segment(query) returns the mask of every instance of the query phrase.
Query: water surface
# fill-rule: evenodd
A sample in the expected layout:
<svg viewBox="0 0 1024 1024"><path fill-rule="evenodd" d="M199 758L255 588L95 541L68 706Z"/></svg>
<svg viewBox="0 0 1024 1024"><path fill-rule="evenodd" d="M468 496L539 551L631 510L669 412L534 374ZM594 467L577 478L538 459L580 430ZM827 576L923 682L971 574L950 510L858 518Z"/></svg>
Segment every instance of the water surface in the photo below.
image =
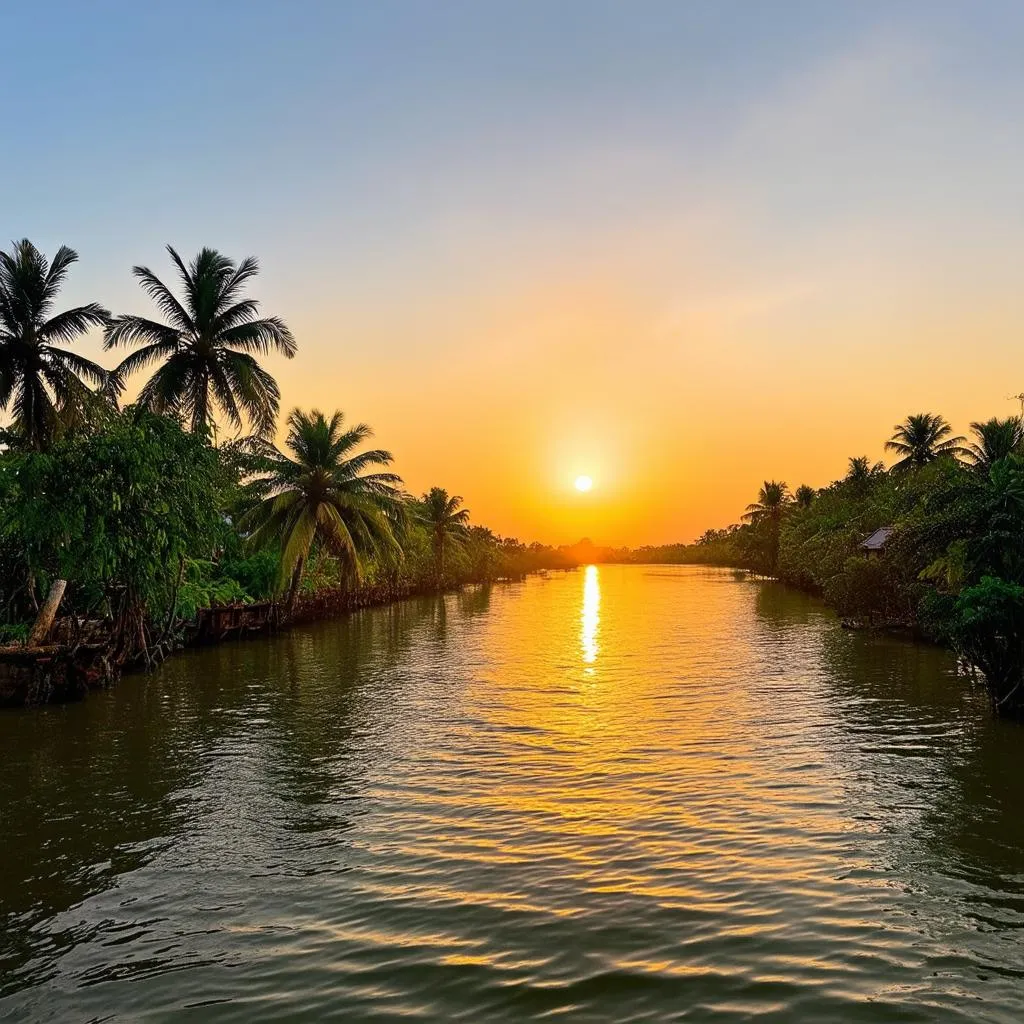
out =
<svg viewBox="0 0 1024 1024"><path fill-rule="evenodd" d="M620 1021L1021 1021L1024 1013L1024 731L991 719L985 702L941 650L844 632L830 613L803 595L702 567L591 567L585 570L374 610L271 638L183 653L152 677L136 677L79 705L0 715L0 1019L15 1021L523 1020Z"/></svg>

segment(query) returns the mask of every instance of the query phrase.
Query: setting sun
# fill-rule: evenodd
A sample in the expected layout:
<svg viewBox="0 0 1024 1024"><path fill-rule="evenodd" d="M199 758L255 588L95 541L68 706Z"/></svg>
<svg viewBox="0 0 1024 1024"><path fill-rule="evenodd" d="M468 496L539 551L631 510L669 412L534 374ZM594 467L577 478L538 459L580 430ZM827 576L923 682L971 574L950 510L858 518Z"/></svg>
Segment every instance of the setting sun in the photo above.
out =
<svg viewBox="0 0 1024 1024"><path fill-rule="evenodd" d="M577 491L584 492L589 492L593 486L593 481L591 477L586 475L581 475L576 478L574 485Z"/></svg>

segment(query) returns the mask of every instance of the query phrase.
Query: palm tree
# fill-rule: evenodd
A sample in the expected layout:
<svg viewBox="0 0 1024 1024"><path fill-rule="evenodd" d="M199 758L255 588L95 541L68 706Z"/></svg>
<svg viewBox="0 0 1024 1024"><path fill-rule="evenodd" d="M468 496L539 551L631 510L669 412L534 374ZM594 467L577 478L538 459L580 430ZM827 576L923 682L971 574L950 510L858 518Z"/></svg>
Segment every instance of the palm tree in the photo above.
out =
<svg viewBox="0 0 1024 1024"><path fill-rule="evenodd" d="M389 560L401 556L395 534L403 515L402 478L391 472L365 471L393 463L391 452L379 449L356 451L373 433L365 423L346 428L342 412L335 412L329 420L318 409L307 413L296 408L288 417L287 455L267 441L256 438L249 443L256 475L246 488L258 502L242 519L242 528L253 529L249 542L256 548L276 541L281 547L278 587L288 586L288 609L293 609L303 570L315 542L339 559L343 581L360 578L363 560L370 555Z"/></svg>
<svg viewBox="0 0 1024 1024"><path fill-rule="evenodd" d="M71 266L78 258L76 251L62 245L50 263L27 238L13 244L11 252L0 252L0 409L6 410L13 400L16 432L31 449L43 449L54 434L60 411L79 409L97 397L84 381L103 387L108 381L107 371L92 361L63 348L91 328L106 326L111 314L96 302L51 315L54 302Z"/></svg>
<svg viewBox="0 0 1024 1024"><path fill-rule="evenodd" d="M787 486L784 482L765 480L759 492L758 501L749 505L742 518L753 523L769 520L779 520L791 500Z"/></svg>
<svg viewBox="0 0 1024 1024"><path fill-rule="evenodd" d="M457 495L450 496L444 488L434 487L421 498L421 515L430 530L436 563L438 579L444 576L446 551L452 543L459 543L467 537L468 533L467 525L470 513L467 509L462 508L463 498Z"/></svg>
<svg viewBox="0 0 1024 1024"><path fill-rule="evenodd" d="M895 426L893 436L885 445L886 450L892 451L901 456L891 469L898 471L921 467L945 455L955 458L965 453L962 445L966 438L952 435L952 428L942 416L928 413L909 415L904 422Z"/></svg>
<svg viewBox="0 0 1024 1024"><path fill-rule="evenodd" d="M794 501L797 507L801 509L806 509L811 506L816 496L815 490L808 485L800 485L794 493Z"/></svg>
<svg viewBox="0 0 1024 1024"><path fill-rule="evenodd" d="M1024 446L1024 423L1020 416L1011 416L1005 419L993 418L984 422L971 422L970 427L976 439L975 443L967 444L964 457L979 471L987 474L995 463L1021 451Z"/></svg>
<svg viewBox="0 0 1024 1024"><path fill-rule="evenodd" d="M277 317L261 318L257 301L242 297L243 286L258 273L258 261L250 256L237 264L213 249L203 248L187 267L171 245L166 248L179 274L183 295L181 302L147 267L135 266L133 272L160 310L167 324L130 314L116 318L107 330L105 347L138 346L112 373L120 389L127 375L158 361L162 362L138 394L140 403L156 412L182 415L191 420L191 430L200 433L212 425L217 407L237 430L243 427L243 414L262 437L272 433L279 405L279 389L273 377L261 367L254 354L265 355L274 350L291 359L297 348L289 328Z"/></svg>
<svg viewBox="0 0 1024 1024"><path fill-rule="evenodd" d="M865 455L860 457L850 457L848 461L848 471L842 482L850 486L856 495L862 496L866 493L873 481L885 473L884 463L876 462L873 466Z"/></svg>
<svg viewBox="0 0 1024 1024"><path fill-rule="evenodd" d="M792 502L787 486L783 481L764 481L760 490L757 502L750 504L742 518L755 525L767 524L769 547L769 569L774 573L777 567L779 549L781 522L782 518Z"/></svg>

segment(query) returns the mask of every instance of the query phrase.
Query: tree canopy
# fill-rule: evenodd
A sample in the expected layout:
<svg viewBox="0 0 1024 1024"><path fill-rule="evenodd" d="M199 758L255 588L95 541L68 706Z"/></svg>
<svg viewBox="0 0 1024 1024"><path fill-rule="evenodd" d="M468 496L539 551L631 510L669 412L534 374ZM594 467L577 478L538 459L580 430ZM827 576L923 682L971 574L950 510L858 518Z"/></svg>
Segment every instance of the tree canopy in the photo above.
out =
<svg viewBox="0 0 1024 1024"><path fill-rule="evenodd" d="M0 252L0 410L13 406L14 431L29 448L40 449L53 440L62 410L71 417L96 398L88 384L103 388L108 382L108 372L96 363L65 348L92 328L106 326L110 316L108 309L94 302L55 313L54 307L61 288L78 256L73 249L62 245L50 262L27 238L13 244L11 252Z"/></svg>
<svg viewBox="0 0 1024 1024"><path fill-rule="evenodd" d="M274 429L280 398L277 383L255 358L276 351L291 359L297 348L289 328L277 317L260 317L258 302L243 296L244 288L258 272L258 262L250 256L237 264L212 248L203 248L187 266L172 246L166 248L178 272L182 296L180 300L147 266L135 266L132 271L163 316L165 323L134 314L115 317L106 333L106 348L136 347L112 372L114 383L120 390L128 376L155 363L160 364L139 392L139 402L156 412L183 415L197 434L214 425L218 410L238 430L246 418L258 434L267 435Z"/></svg>

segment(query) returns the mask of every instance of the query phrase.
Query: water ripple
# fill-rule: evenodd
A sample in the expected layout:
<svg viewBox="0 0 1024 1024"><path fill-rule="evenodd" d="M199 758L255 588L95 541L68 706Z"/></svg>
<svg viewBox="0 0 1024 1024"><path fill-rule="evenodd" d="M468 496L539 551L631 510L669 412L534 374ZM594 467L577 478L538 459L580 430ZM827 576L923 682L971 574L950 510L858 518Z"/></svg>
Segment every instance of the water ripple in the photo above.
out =
<svg viewBox="0 0 1024 1024"><path fill-rule="evenodd" d="M785 1021L1018 1021L1024 1018L1024 749L1019 728L995 721L942 651L847 633L813 601L778 587L699 568L593 567L584 571L366 612L268 640L187 653L160 672L80 705L0 718L7 771L1 783L0 1021L358 1020Z"/></svg>

